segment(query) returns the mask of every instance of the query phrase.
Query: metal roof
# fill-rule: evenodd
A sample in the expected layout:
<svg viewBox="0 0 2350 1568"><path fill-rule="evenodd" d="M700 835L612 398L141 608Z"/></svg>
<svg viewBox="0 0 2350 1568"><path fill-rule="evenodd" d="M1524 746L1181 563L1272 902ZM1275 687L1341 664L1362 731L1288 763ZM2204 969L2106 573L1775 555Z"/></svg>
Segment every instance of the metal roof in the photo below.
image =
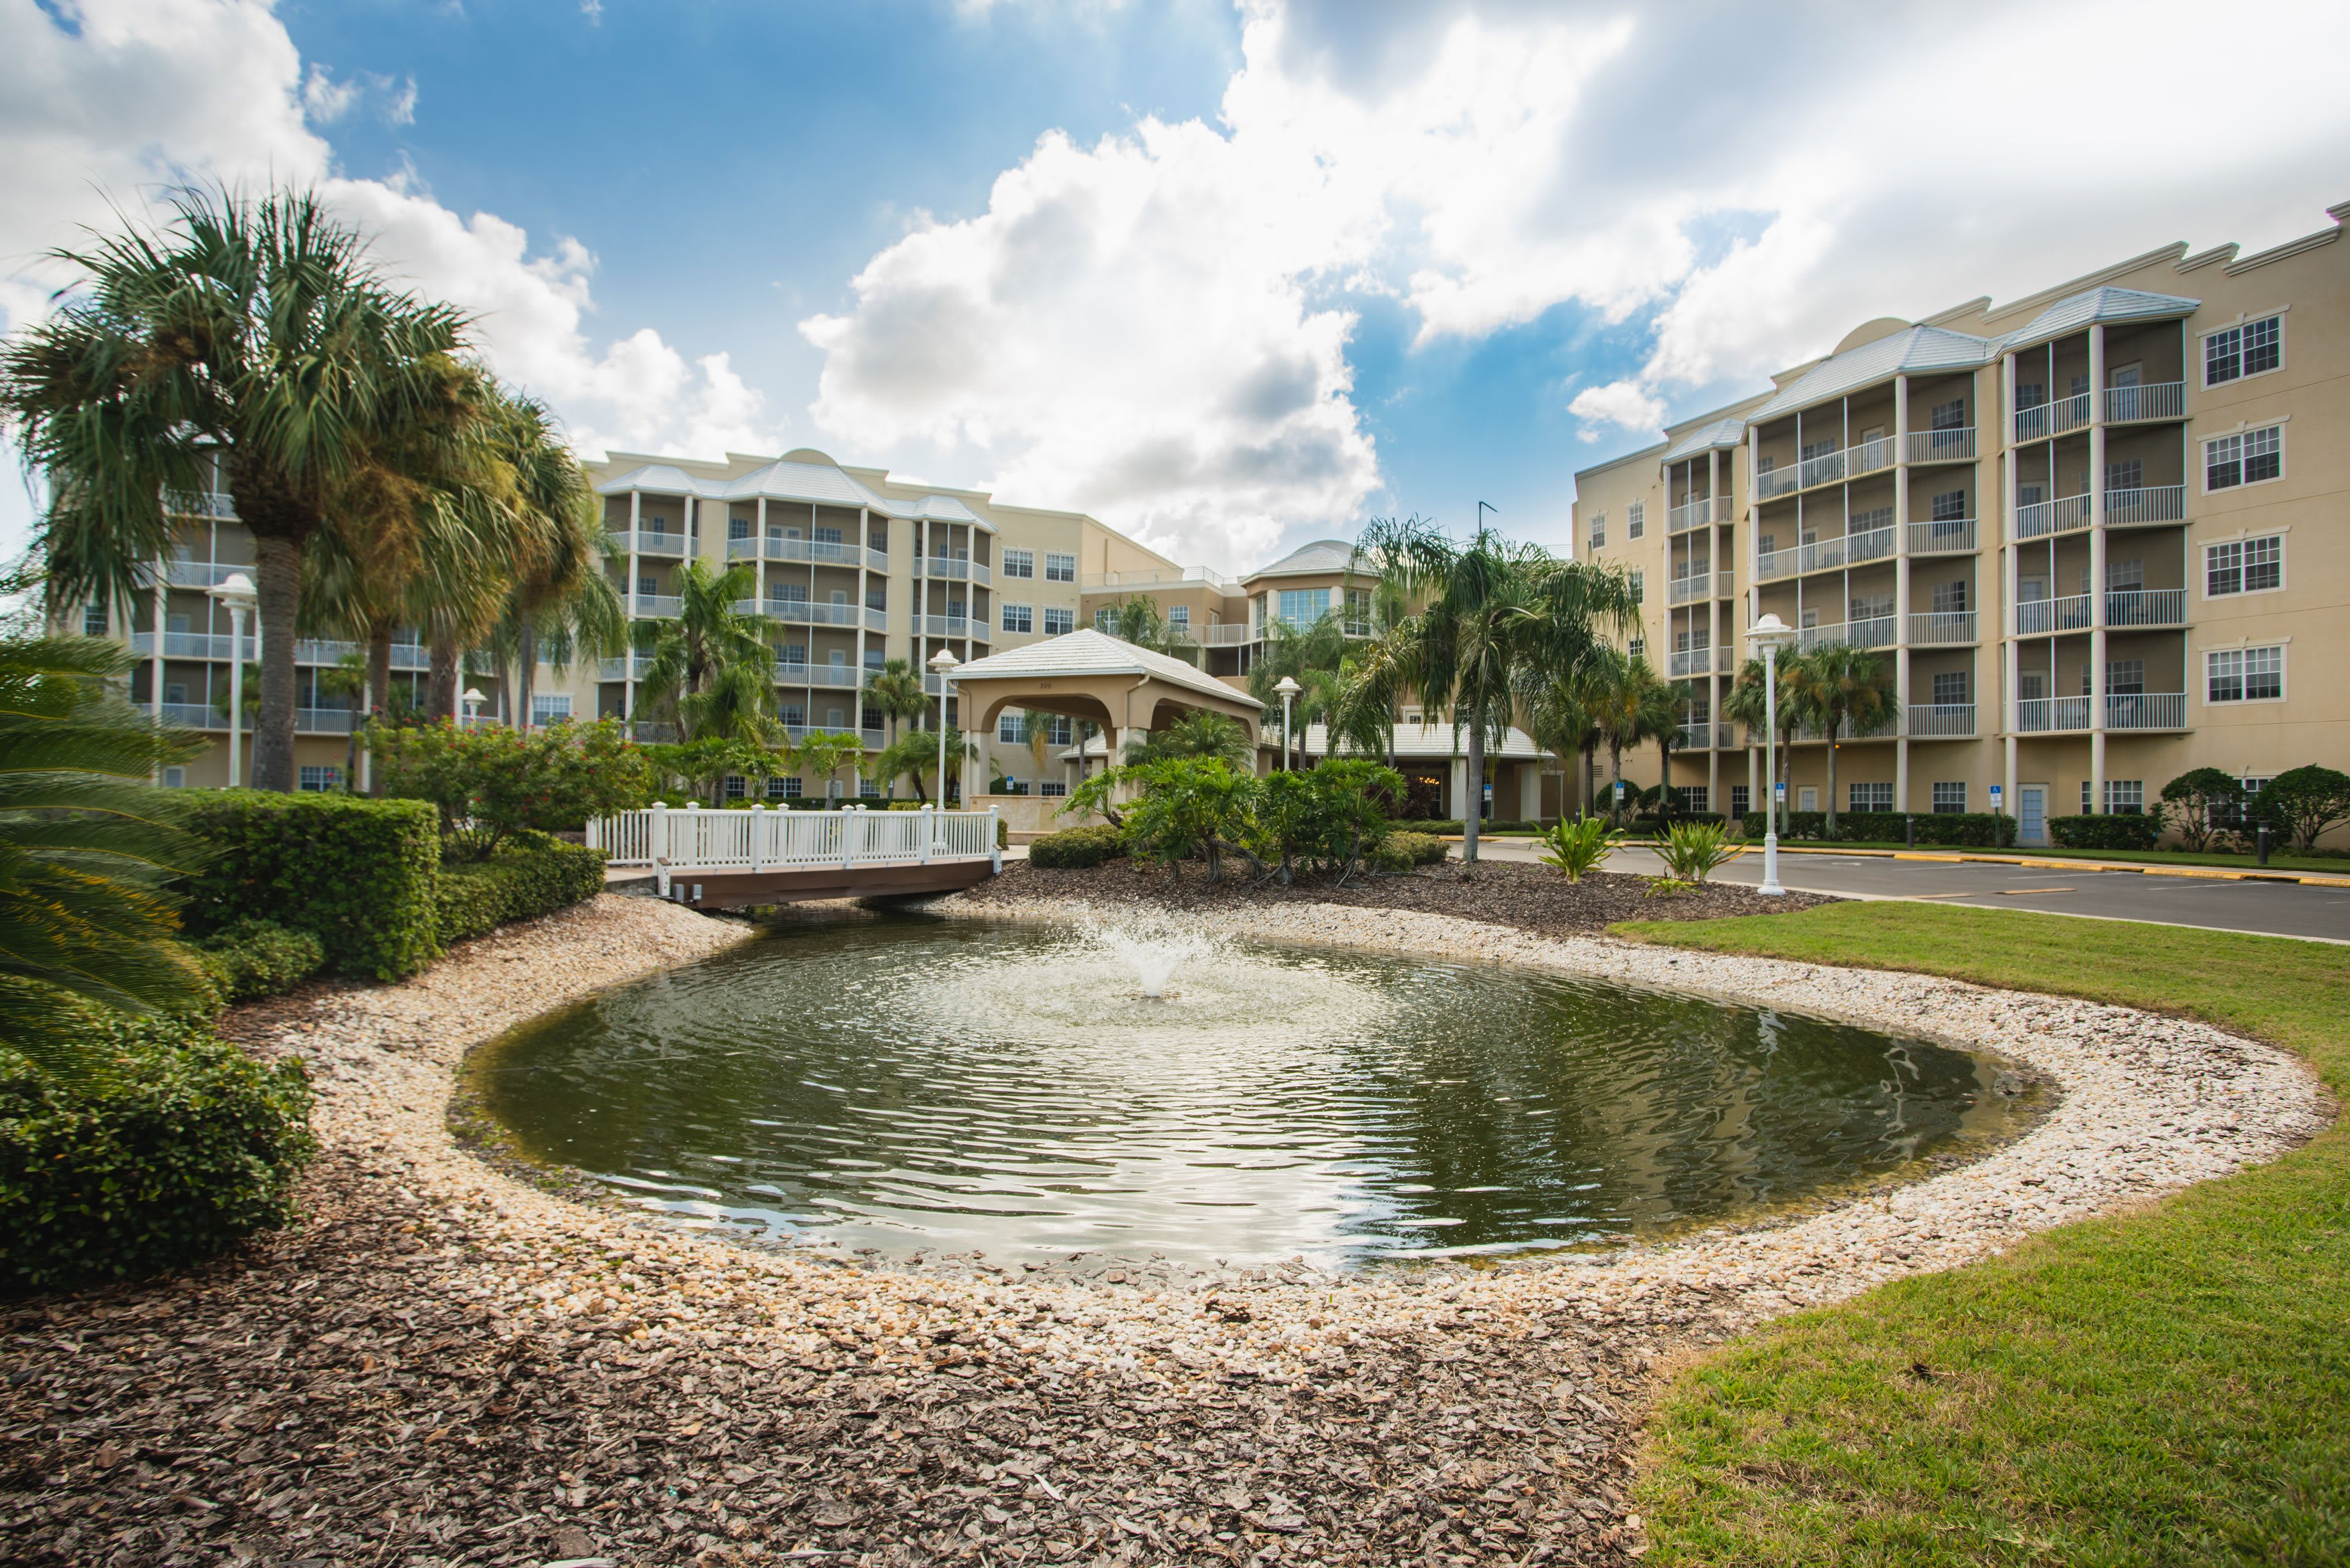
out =
<svg viewBox="0 0 2350 1568"><path fill-rule="evenodd" d="M1346 540L1326 539L1312 542L1248 575L1244 581L1264 576L1292 575L1323 575L1347 572L1352 566L1356 547Z"/></svg>
<svg viewBox="0 0 2350 1568"><path fill-rule="evenodd" d="M1745 439L1746 421L1733 417L1718 420L1691 431L1673 442L1659 461L1666 464L1716 450L1739 447Z"/></svg>
<svg viewBox="0 0 2350 1568"><path fill-rule="evenodd" d="M727 501L765 499L868 509L890 517L968 522L991 529L994 526L957 498L932 493L913 500L884 496L836 466L779 460L735 478L702 477L669 463L647 463L595 486L598 495L623 494L635 490Z"/></svg>
<svg viewBox="0 0 2350 1568"><path fill-rule="evenodd" d="M951 673L949 680L1101 676L1149 677L1239 703L1263 706L1246 692L1205 673L1188 663L1087 628L971 661Z"/></svg>
<svg viewBox="0 0 2350 1568"><path fill-rule="evenodd" d="M2192 313L2201 303L2197 299L2119 288L2106 286L2069 296L2049 306L2023 328L2002 339L1997 347L1999 353L2040 344L2099 323L2177 319Z"/></svg>
<svg viewBox="0 0 2350 1568"><path fill-rule="evenodd" d="M1465 731L1457 736L1451 724L1409 725L1399 722L1393 731L1395 754L1399 761L1448 760L1465 752ZM1513 726L1505 731L1501 747L1486 749L1487 758L1509 761L1540 761L1550 755L1523 732ZM1316 722L1307 726L1303 739L1307 755L1326 755L1328 742L1326 725Z"/></svg>
<svg viewBox="0 0 2350 1568"><path fill-rule="evenodd" d="M1807 408L1889 379L1897 374L1974 369L1989 362L2001 349L1992 340L1929 326L1915 326L1822 360L1746 417L1751 423Z"/></svg>

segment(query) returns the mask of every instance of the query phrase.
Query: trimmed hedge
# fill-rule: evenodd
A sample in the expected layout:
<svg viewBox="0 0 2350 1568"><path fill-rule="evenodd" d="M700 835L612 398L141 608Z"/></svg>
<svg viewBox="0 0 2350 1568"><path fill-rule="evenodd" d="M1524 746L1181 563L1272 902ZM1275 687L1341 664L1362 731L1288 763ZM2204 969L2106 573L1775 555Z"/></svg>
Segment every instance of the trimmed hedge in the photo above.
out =
<svg viewBox="0 0 2350 1568"><path fill-rule="evenodd" d="M2048 819L2048 828L2054 843L2064 847L2136 851L2155 849L2161 836L2161 819L2143 815L2114 814L2057 816Z"/></svg>
<svg viewBox="0 0 2350 1568"><path fill-rule="evenodd" d="M1443 839L1434 835L1410 831L1399 831L1389 835L1367 858L1372 870L1392 874L1401 874L1418 867L1440 864L1446 859L1450 847Z"/></svg>
<svg viewBox="0 0 2350 1568"><path fill-rule="evenodd" d="M436 889L442 846L435 809L423 800L377 800L343 794L194 791L188 827L218 850L211 864L187 879L186 921L193 932L216 932L246 917L272 920L317 938L332 970L390 981L415 972L438 954Z"/></svg>
<svg viewBox="0 0 2350 1568"><path fill-rule="evenodd" d="M10 1055L0 1067L0 1290L14 1293L113 1279L140 1278L201 1261L254 1232L284 1225L295 1215L294 1182L317 1147L308 1124L311 1093L300 1062L290 1058L265 1066L200 1025L166 1021L93 1018L90 1027L117 1058L116 1070L99 1085L68 1086Z"/></svg>
<svg viewBox="0 0 2350 1568"><path fill-rule="evenodd" d="M1917 844L1946 846L1994 847L2013 846L2016 835L2016 818L2004 814L1975 813L1918 814L1840 812L1837 816L1835 842L1903 842L1906 823L1914 823ZM1825 813L1799 811L1790 814L1784 836L1793 839L1825 840ZM1749 839L1761 840L1767 828L1766 817L1762 812L1749 812L1741 820L1742 830Z"/></svg>
<svg viewBox="0 0 2350 1568"><path fill-rule="evenodd" d="M233 1003L284 992L324 966L324 947L311 932L293 930L273 920L246 916L199 943L199 961L224 1002Z"/></svg>
<svg viewBox="0 0 2350 1568"><path fill-rule="evenodd" d="M605 858L602 852L566 843L545 834L526 833L515 835L494 859L441 867L436 892L436 933L442 946L484 934L504 923L553 912L596 896L604 887Z"/></svg>
<svg viewBox="0 0 2350 1568"><path fill-rule="evenodd" d="M1029 847L1029 863L1041 868L1077 868L1093 867L1125 854L1118 829L1105 824L1067 829L1034 839Z"/></svg>
<svg viewBox="0 0 2350 1568"><path fill-rule="evenodd" d="M1407 819L1396 823L1398 829L1414 833L1444 836L1459 836L1465 832L1465 823L1461 819ZM1540 833L1544 825L1533 821L1501 819L1480 819L1480 834L1504 833Z"/></svg>

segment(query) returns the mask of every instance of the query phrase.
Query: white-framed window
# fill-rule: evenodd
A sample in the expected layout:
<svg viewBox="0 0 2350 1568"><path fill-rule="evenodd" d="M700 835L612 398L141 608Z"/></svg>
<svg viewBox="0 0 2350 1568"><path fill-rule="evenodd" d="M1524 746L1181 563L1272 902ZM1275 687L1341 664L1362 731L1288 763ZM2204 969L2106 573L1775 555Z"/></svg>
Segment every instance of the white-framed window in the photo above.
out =
<svg viewBox="0 0 2350 1568"><path fill-rule="evenodd" d="M1063 797L1067 794L1068 787L1066 781L1039 781L1037 793L1040 797Z"/></svg>
<svg viewBox="0 0 2350 1568"><path fill-rule="evenodd" d="M2282 587L2283 536L2269 535L2206 545L2206 597L2275 590Z"/></svg>
<svg viewBox="0 0 2350 1568"><path fill-rule="evenodd" d="M1931 610L1937 613L1963 613L1968 607L1968 580L1963 577L1932 585L1930 590Z"/></svg>
<svg viewBox="0 0 2350 1568"><path fill-rule="evenodd" d="M1064 747L1071 745L1074 741L1074 720L1066 715L1051 715L1046 722L1046 739L1048 744Z"/></svg>
<svg viewBox="0 0 2350 1568"><path fill-rule="evenodd" d="M1590 523L1587 536L1589 545L1594 549L1604 546L1607 539L1607 520L1605 512L1594 514Z"/></svg>
<svg viewBox="0 0 2350 1568"><path fill-rule="evenodd" d="M999 715L997 739L1000 743L1012 744L1024 743L1025 739L1025 728L1023 721L1017 713L1008 711Z"/></svg>
<svg viewBox="0 0 2350 1568"><path fill-rule="evenodd" d="M1627 539L1639 539L1645 535L1645 502L1634 502L1628 505L1627 514Z"/></svg>
<svg viewBox="0 0 2350 1568"><path fill-rule="evenodd" d="M165 788L178 789L186 787L186 770L184 766L173 766L162 769L162 784Z"/></svg>
<svg viewBox="0 0 2350 1568"><path fill-rule="evenodd" d="M1075 630L1075 610L1066 607L1045 607L1042 612L1043 631L1045 636L1066 635Z"/></svg>
<svg viewBox="0 0 2350 1568"><path fill-rule="evenodd" d="M1277 597L1277 618L1284 625L1295 629L1308 629L1319 621L1330 610L1330 589L1325 588L1280 590Z"/></svg>
<svg viewBox="0 0 2350 1568"><path fill-rule="evenodd" d="M1697 813L1704 813L1710 809L1710 789L1708 785L1699 784L1683 787L1681 791L1688 810Z"/></svg>
<svg viewBox="0 0 2350 1568"><path fill-rule="evenodd" d="M800 798L804 792L804 780L796 775L789 775L771 782L771 792L776 798L790 799ZM780 784L780 792L775 790L775 784Z"/></svg>
<svg viewBox="0 0 2350 1568"><path fill-rule="evenodd" d="M108 629L108 618L106 607L102 602L92 600L85 606L83 619L83 635L89 637L105 637Z"/></svg>
<svg viewBox="0 0 2350 1568"><path fill-rule="evenodd" d="M2109 780L2106 782L2106 811L2109 814L2141 815L2144 810L2145 788L2143 780Z"/></svg>
<svg viewBox="0 0 2350 1568"><path fill-rule="evenodd" d="M1007 632L1027 633L1033 630L1033 606L1005 602L1002 606L1001 629Z"/></svg>
<svg viewBox="0 0 2350 1568"><path fill-rule="evenodd" d="M2279 369L2282 362L2282 315L2273 315L2207 334L2204 338L2204 386L2210 388Z"/></svg>
<svg viewBox="0 0 2350 1568"><path fill-rule="evenodd" d="M1932 686L1933 702L1939 706L1964 705L1969 701L1970 674L1966 671L1949 671L1934 674Z"/></svg>
<svg viewBox="0 0 2350 1568"><path fill-rule="evenodd" d="M1633 658L1645 658L1646 645L1645 636L1634 636L1627 640L1627 656Z"/></svg>
<svg viewBox="0 0 2350 1568"><path fill-rule="evenodd" d="M1893 810L1893 786L1890 782L1879 783L1852 782L1848 788L1848 809L1853 812L1888 813Z"/></svg>
<svg viewBox="0 0 2350 1568"><path fill-rule="evenodd" d="M1630 597L1637 603L1645 603L1645 571L1635 570L1629 573L1628 581Z"/></svg>
<svg viewBox="0 0 2350 1568"><path fill-rule="evenodd" d="M1110 632L1113 611L1110 607L1106 606L1097 607L1093 628L1107 635Z"/></svg>
<svg viewBox="0 0 2350 1568"><path fill-rule="evenodd" d="M1035 553L1032 549L1005 547L1001 553L1001 566L1003 576L1007 578L1032 579L1035 575Z"/></svg>
<svg viewBox="0 0 2350 1568"><path fill-rule="evenodd" d="M1966 400L1962 397L1933 406L1929 415L1929 430L1937 431L1963 429L1966 424Z"/></svg>
<svg viewBox="0 0 2350 1568"><path fill-rule="evenodd" d="M749 516L730 515L728 522L728 537L730 541L746 540L752 538L755 521Z"/></svg>
<svg viewBox="0 0 2350 1568"><path fill-rule="evenodd" d="M549 693L533 692L531 705L531 722L536 727L570 720L573 715L573 697L567 693Z"/></svg>
<svg viewBox="0 0 2350 1568"><path fill-rule="evenodd" d="M2212 703L2282 700L2283 693L2283 647L2272 646L2207 650L2207 701Z"/></svg>
<svg viewBox="0 0 2350 1568"><path fill-rule="evenodd" d="M2146 667L2144 659L2113 659L2106 661L2106 692L2117 695L2136 695L2145 693Z"/></svg>
<svg viewBox="0 0 2350 1568"><path fill-rule="evenodd" d="M748 779L742 774L727 774L723 780L723 798L730 800L746 799L748 793Z"/></svg>
<svg viewBox="0 0 2350 1568"><path fill-rule="evenodd" d="M2282 475L2282 425L2272 425L2205 441L2206 493L2279 479Z"/></svg>
<svg viewBox="0 0 2350 1568"><path fill-rule="evenodd" d="M1169 607L1167 618L1170 628L1188 635L1191 623L1191 607L1179 604Z"/></svg>
<svg viewBox="0 0 2350 1568"><path fill-rule="evenodd" d="M1969 514L1967 509L1967 492L1962 489L1933 494L1930 501L1930 515L1933 522L1948 522L1963 521Z"/></svg>
<svg viewBox="0 0 2350 1568"><path fill-rule="evenodd" d="M1047 581L1073 583L1076 580L1076 556L1073 554L1047 552L1045 557L1045 576Z"/></svg>
<svg viewBox="0 0 2350 1568"><path fill-rule="evenodd" d="M341 769L335 765L304 764L298 769L298 791L305 793L326 793L340 788Z"/></svg>
<svg viewBox="0 0 2350 1568"><path fill-rule="evenodd" d="M1967 782L1962 781L1937 781L1930 785L1930 809L1933 814L1950 815L1963 814L1967 811Z"/></svg>
<svg viewBox="0 0 2350 1568"><path fill-rule="evenodd" d="M860 776L858 780L858 795L860 799L876 799L881 797L882 792L879 781L868 776Z"/></svg>

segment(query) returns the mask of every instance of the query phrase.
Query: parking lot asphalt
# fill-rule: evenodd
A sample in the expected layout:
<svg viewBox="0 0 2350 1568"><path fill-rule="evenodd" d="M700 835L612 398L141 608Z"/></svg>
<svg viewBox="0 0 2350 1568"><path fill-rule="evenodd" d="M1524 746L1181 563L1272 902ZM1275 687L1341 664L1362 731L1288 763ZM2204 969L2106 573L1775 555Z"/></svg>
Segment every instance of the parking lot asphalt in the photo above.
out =
<svg viewBox="0 0 2350 1568"><path fill-rule="evenodd" d="M2350 888L2177 877L2123 870L1905 859L1838 854L1782 853L1779 879L1788 888L1872 899L1900 899L2032 909L2054 913L2291 937L2350 944ZM1538 851L1527 839L1482 839L1480 855L1495 859L1534 860ZM1651 850L1627 846L1609 860L1607 869L1654 875L1662 867ZM1714 874L1722 879L1752 886L1761 881L1762 856L1758 846Z"/></svg>

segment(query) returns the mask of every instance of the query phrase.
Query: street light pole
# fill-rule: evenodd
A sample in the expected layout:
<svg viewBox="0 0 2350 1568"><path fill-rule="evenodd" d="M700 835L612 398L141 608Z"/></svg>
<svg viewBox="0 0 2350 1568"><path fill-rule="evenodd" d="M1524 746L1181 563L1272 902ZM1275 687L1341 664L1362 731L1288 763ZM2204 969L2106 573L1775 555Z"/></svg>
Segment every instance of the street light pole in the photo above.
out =
<svg viewBox="0 0 2350 1568"><path fill-rule="evenodd" d="M1793 630L1774 613L1766 613L1748 633L1748 640L1761 649L1764 663L1766 696L1766 826L1762 877L1758 892L1764 896L1783 896L1784 891L1779 881L1777 863L1777 794L1779 787L1775 763L1776 705L1775 656L1779 649L1793 637Z"/></svg>
<svg viewBox="0 0 2350 1568"><path fill-rule="evenodd" d="M477 726L479 708L488 700L477 688L469 687L463 692L461 701L464 710L465 727L471 728Z"/></svg>
<svg viewBox="0 0 2350 1568"><path fill-rule="evenodd" d="M1295 696L1304 689L1292 676L1284 675L1274 689L1282 696L1284 711L1284 743L1281 771L1290 771L1293 742L1292 722L1292 702Z"/></svg>
<svg viewBox="0 0 2350 1568"><path fill-rule="evenodd" d="M244 625L245 616L257 607L257 595L251 578L244 572L234 572L209 592L227 609L231 620L230 740L228 753L228 788L239 787L241 781L241 724Z"/></svg>
<svg viewBox="0 0 2350 1568"><path fill-rule="evenodd" d="M931 669L938 673L941 682L939 710L939 811L945 811L948 797L947 758L947 706L951 686L951 673L961 662L950 649L941 648L929 662Z"/></svg>

